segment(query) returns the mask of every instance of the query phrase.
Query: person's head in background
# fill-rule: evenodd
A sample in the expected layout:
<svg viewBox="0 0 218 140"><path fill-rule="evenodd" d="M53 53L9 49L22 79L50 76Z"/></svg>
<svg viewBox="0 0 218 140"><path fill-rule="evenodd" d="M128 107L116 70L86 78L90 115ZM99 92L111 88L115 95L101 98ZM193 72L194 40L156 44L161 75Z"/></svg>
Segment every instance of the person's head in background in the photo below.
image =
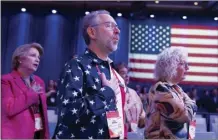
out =
<svg viewBox="0 0 218 140"><path fill-rule="evenodd" d="M57 85L57 81L54 81L54 86L56 90L58 83Z"/></svg>
<svg viewBox="0 0 218 140"><path fill-rule="evenodd" d="M140 84L136 84L136 92L139 94L141 91L141 85Z"/></svg>
<svg viewBox="0 0 218 140"><path fill-rule="evenodd" d="M210 95L210 91L208 89L204 89L203 92L203 96L209 96Z"/></svg>
<svg viewBox="0 0 218 140"><path fill-rule="evenodd" d="M85 16L83 20L83 35L85 42L89 49L90 49L95 52L101 59L107 59L108 55L113 52L117 50L118 43L119 41L119 37L120 31L115 20L114 19L107 10L98 10L98 11L94 11Z"/></svg>
<svg viewBox="0 0 218 140"><path fill-rule="evenodd" d="M78 57L78 56L79 55L75 54L71 57L74 59Z"/></svg>
<svg viewBox="0 0 218 140"><path fill-rule="evenodd" d="M217 97L218 95L218 91L215 87L213 90L212 88L212 95L213 97Z"/></svg>
<svg viewBox="0 0 218 140"><path fill-rule="evenodd" d="M144 86L140 89L142 90L138 93L142 101L145 101L147 97L147 88L148 87Z"/></svg>
<svg viewBox="0 0 218 140"><path fill-rule="evenodd" d="M29 76L37 70L40 63L40 58L43 54L43 49L41 45L37 43L33 43L29 44L25 44L18 47L14 52L12 56L12 69L17 71L23 76Z"/></svg>
<svg viewBox="0 0 218 140"><path fill-rule="evenodd" d="M189 70L188 61L188 53L186 49L187 48L181 47L169 47L171 48L167 48L160 53L157 58L156 65L155 63L154 75L156 80L165 82L164 81L168 82L172 84L177 84L183 80L184 80L187 73L187 70Z"/></svg>
<svg viewBox="0 0 218 140"><path fill-rule="evenodd" d="M193 100L197 99L196 98L196 96L194 92L190 92L189 95L189 97Z"/></svg>
<svg viewBox="0 0 218 140"><path fill-rule="evenodd" d="M147 94L148 90L147 92L147 87L145 86L143 86L141 90L141 93L146 94Z"/></svg>
<svg viewBox="0 0 218 140"><path fill-rule="evenodd" d="M49 80L48 83L48 90L52 90L55 89L55 84L54 80Z"/></svg>
<svg viewBox="0 0 218 140"><path fill-rule="evenodd" d="M119 63L115 66L116 68L116 70L124 80L126 85L130 84L129 83L128 69L127 65L124 63Z"/></svg>

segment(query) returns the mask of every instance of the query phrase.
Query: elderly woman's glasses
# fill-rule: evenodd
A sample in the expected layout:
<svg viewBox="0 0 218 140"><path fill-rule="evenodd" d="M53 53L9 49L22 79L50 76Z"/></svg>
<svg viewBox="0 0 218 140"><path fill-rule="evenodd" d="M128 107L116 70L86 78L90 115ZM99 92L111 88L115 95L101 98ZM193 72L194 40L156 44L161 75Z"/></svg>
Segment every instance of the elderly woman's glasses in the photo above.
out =
<svg viewBox="0 0 218 140"><path fill-rule="evenodd" d="M179 64L184 66L187 67L190 65L186 62L180 62Z"/></svg>
<svg viewBox="0 0 218 140"><path fill-rule="evenodd" d="M103 25L108 29L110 30L119 29L120 30L117 24L116 24L112 22L106 22L102 23L93 25L91 25L91 27Z"/></svg>

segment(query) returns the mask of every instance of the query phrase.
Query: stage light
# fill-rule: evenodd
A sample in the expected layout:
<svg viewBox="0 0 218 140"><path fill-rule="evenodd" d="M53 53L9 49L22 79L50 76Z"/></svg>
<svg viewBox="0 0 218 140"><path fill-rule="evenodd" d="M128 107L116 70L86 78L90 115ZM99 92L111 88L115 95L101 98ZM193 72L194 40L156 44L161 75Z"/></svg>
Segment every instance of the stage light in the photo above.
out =
<svg viewBox="0 0 218 140"><path fill-rule="evenodd" d="M26 8L21 8L22 13L23 12L26 12Z"/></svg>
<svg viewBox="0 0 218 140"><path fill-rule="evenodd" d="M56 10L52 10L52 13L55 14L58 12Z"/></svg>
<svg viewBox="0 0 218 140"><path fill-rule="evenodd" d="M197 7L198 3L199 2L194 2L194 6L195 4Z"/></svg>
<svg viewBox="0 0 218 140"><path fill-rule="evenodd" d="M86 10L85 15L87 15L91 12L87 11Z"/></svg>
<svg viewBox="0 0 218 140"><path fill-rule="evenodd" d="M214 17L214 20L217 21L218 21L218 17Z"/></svg>
<svg viewBox="0 0 218 140"><path fill-rule="evenodd" d="M187 19L187 16L184 16L181 18L186 19Z"/></svg>
<svg viewBox="0 0 218 140"><path fill-rule="evenodd" d="M117 16L121 17L122 15L122 13L117 13Z"/></svg>
<svg viewBox="0 0 218 140"><path fill-rule="evenodd" d="M152 13L150 16L150 18L154 18L155 17Z"/></svg>
<svg viewBox="0 0 218 140"><path fill-rule="evenodd" d="M155 3L158 4L159 2L160 1L156 0Z"/></svg>

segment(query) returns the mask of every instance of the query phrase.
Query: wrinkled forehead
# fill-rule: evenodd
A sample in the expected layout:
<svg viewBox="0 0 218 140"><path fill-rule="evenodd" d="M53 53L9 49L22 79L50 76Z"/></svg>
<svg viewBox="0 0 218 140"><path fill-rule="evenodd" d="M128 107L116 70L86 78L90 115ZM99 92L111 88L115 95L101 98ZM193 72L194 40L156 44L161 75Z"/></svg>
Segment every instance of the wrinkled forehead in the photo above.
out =
<svg viewBox="0 0 218 140"><path fill-rule="evenodd" d="M37 48L33 47L29 47L31 48L27 48L20 56L21 57L27 57L29 55L34 54L38 54L40 57L40 54Z"/></svg>
<svg viewBox="0 0 218 140"><path fill-rule="evenodd" d="M96 21L97 23L96 24L107 22L111 22L116 24L116 20L115 22L114 18L107 14L100 14L96 17Z"/></svg>
<svg viewBox="0 0 218 140"><path fill-rule="evenodd" d="M28 49L27 52L28 54L33 53L38 53L39 55L39 50L37 48L33 47L32 47Z"/></svg>

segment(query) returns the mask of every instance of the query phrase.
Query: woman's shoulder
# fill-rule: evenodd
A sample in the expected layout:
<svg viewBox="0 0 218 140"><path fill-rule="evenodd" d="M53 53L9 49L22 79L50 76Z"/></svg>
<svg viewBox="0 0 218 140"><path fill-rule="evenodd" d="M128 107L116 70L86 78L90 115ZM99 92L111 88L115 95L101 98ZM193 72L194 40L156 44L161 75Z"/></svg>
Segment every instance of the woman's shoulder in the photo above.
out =
<svg viewBox="0 0 218 140"><path fill-rule="evenodd" d="M129 92L129 93L133 94L137 94L137 92L133 89L129 87L127 87L127 89Z"/></svg>
<svg viewBox="0 0 218 140"><path fill-rule="evenodd" d="M160 81L156 82L151 88L153 91L158 92L169 92L170 88L168 87L170 87L168 83Z"/></svg>
<svg viewBox="0 0 218 140"><path fill-rule="evenodd" d="M13 78L11 74L12 73L9 73L1 75L1 80L5 80L3 81L9 80L13 80Z"/></svg>

